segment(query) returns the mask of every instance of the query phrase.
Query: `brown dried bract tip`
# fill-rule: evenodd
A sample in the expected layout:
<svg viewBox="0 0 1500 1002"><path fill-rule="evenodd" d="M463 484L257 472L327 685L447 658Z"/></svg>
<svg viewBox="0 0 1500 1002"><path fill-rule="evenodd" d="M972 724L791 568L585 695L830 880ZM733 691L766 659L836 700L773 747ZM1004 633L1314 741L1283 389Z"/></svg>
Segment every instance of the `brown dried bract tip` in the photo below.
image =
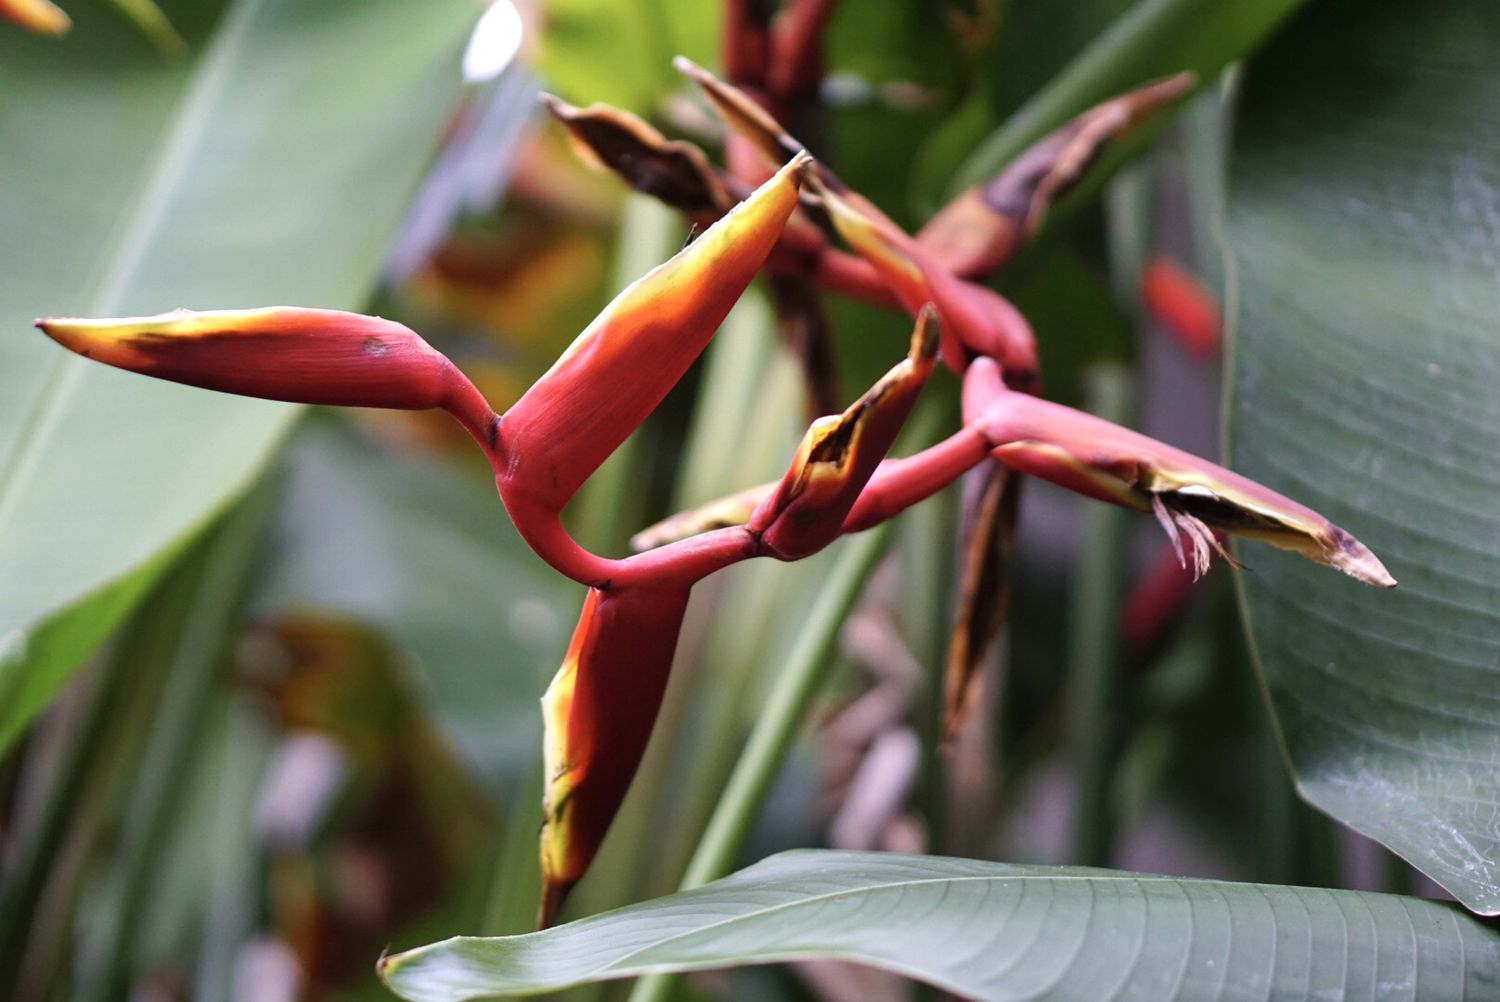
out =
<svg viewBox="0 0 1500 1002"><path fill-rule="evenodd" d="M955 273L972 279L998 271L1039 230L1051 205L1080 179L1108 145L1124 137L1149 116L1179 99L1197 84L1196 74L1185 72L1142 86L1091 108L1037 142L988 181L968 189L933 217L917 237Z"/></svg>
<svg viewBox="0 0 1500 1002"><path fill-rule="evenodd" d="M730 210L738 200L731 195L725 183L700 148L688 142L670 140L645 121L627 111L600 103L580 109L548 93L540 97L553 116L565 127L579 154L596 166L614 171L635 191L654 197L700 221L710 221Z"/></svg>
<svg viewBox="0 0 1500 1002"><path fill-rule="evenodd" d="M978 491L966 505L958 608L955 614L945 663L944 706L939 752L949 754L971 710L981 667L1008 616L1010 592L1008 570L1014 541L1021 479L996 462L971 472L970 476L982 478Z"/></svg>

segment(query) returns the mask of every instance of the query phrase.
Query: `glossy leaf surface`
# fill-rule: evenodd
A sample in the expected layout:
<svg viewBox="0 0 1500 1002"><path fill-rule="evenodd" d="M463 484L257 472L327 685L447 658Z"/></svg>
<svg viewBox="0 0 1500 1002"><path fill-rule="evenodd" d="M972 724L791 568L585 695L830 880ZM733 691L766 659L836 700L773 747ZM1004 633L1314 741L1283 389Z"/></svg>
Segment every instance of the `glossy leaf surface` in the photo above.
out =
<svg viewBox="0 0 1500 1002"><path fill-rule="evenodd" d="M272 304L357 308L369 291L385 245L436 137L459 79L458 58L476 8L462 0L412 4L397 0L235 0L166 5L191 50L184 59L166 60L108 9L75 4L76 28L62 44L9 31L0 36L0 213L7 231L0 253L0 693L0 747L11 739L84 655L106 635L175 553L249 484L279 442L296 409L154 382L72 357L29 327L39 315L118 316L189 307L241 308Z"/></svg>
<svg viewBox="0 0 1500 1002"><path fill-rule="evenodd" d="M454 939L390 957L381 963L386 982L406 999L434 1002L543 992L582 982L635 975L818 958L848 959L921 979L968 998L1096 1002L1113 999L1212 1000L1351 998L1434 1001L1488 998L1500 989L1500 937L1453 905L1385 895L1159 877L1101 870L1024 866L944 858L817 851L784 852L711 885L533 934L499 939Z"/></svg>
<svg viewBox="0 0 1500 1002"><path fill-rule="evenodd" d="M1328 578L1279 555L1241 550L1251 569L1242 579L1249 627L1301 793L1321 810L1388 845L1479 912L1500 913L1500 459L1500 160L1493 135L1476 125L1500 102L1500 12L1480 0L1420 9L1396 3L1314 7L1255 66L1247 82L1231 189L1231 244L1238 260L1240 309L1232 384L1230 455L1235 469L1321 509L1362 537L1384 559L1402 587L1382 594Z"/></svg>

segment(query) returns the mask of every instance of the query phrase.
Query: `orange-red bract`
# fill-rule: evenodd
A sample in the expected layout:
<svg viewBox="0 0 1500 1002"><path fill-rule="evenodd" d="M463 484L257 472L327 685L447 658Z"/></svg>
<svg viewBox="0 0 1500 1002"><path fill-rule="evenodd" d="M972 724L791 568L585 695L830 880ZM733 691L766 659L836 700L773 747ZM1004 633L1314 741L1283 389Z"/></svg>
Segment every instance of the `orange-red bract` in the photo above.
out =
<svg viewBox="0 0 1500 1002"><path fill-rule="evenodd" d="M482 442L491 433L493 413L475 388L450 361L409 328L389 320L336 310L293 307L195 312L180 310L155 316L104 320L47 317L36 323L49 337L76 353L110 365L162 379L237 394L298 403L405 409L448 408Z"/></svg>
<svg viewBox="0 0 1500 1002"><path fill-rule="evenodd" d="M644 584L607 590L590 589L562 666L543 699L545 768L544 823L539 843L544 887L539 919L542 926L552 924L570 888L580 879L594 857L630 785L646 747L661 704L688 597L688 586Z"/></svg>
<svg viewBox="0 0 1500 1002"><path fill-rule="evenodd" d="M655 408L696 359L765 260L796 203L800 176L807 158L797 157L742 203L671 259L625 289L503 417L500 433L501 489L514 516L518 510L559 511L593 472Z"/></svg>

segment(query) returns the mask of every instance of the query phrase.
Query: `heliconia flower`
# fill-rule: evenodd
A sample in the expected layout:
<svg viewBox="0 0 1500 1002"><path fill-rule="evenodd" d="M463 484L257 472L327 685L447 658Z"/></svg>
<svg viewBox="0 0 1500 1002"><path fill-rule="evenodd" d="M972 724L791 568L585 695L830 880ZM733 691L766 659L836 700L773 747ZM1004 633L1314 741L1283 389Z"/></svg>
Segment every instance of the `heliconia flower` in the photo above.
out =
<svg viewBox="0 0 1500 1002"><path fill-rule="evenodd" d="M1196 76L1188 71L1137 88L1090 108L1039 141L988 181L968 189L942 209L915 236L943 268L960 277L979 278L992 274L1011 259L1040 229L1050 206L1082 177L1106 147L1127 135L1149 117L1180 98L1194 87Z"/></svg>
<svg viewBox="0 0 1500 1002"><path fill-rule="evenodd" d="M772 493L756 509L746 524L768 554L784 560L798 559L820 549L841 535L846 517L893 443L934 365L940 328L935 309L927 308L919 314L907 356L840 415L821 418L809 428L787 473Z"/></svg>
<svg viewBox="0 0 1500 1002"><path fill-rule="evenodd" d="M454 414L483 445L492 438L496 416L472 383L444 356L409 328L392 321L342 311L293 307L196 312L180 310L155 316L100 320L46 317L35 324L60 345L85 357L123 369L207 389L296 403L404 409L444 408Z"/></svg>
<svg viewBox="0 0 1500 1002"><path fill-rule="evenodd" d="M596 469L655 408L696 359L765 260L796 204L801 173L810 158L800 154L744 201L671 259L625 289L502 418L497 458L502 493L515 518L519 509L557 513Z"/></svg>
<svg viewBox="0 0 1500 1002"><path fill-rule="evenodd" d="M66 33L71 28L71 20L63 10L46 0L0 0L0 15L29 30L41 34L59 36Z"/></svg>
<svg viewBox="0 0 1500 1002"><path fill-rule="evenodd" d="M1366 584L1391 588L1397 583L1374 554L1357 539L1316 512L1227 469L1091 415L1003 388L994 366L981 358L972 366L966 380L987 383L982 392L965 395L966 422L979 428L991 444L991 455L1008 466L1094 498L1154 514L1180 550L1183 561L1202 573L1214 552L1224 553L1213 530L1260 540L1337 569Z"/></svg>
<svg viewBox="0 0 1500 1002"><path fill-rule="evenodd" d="M571 887L582 877L596 853L627 792L646 747L661 704L688 597L687 587L642 584L632 587L590 590L561 668L543 698L545 783L543 826L539 841L544 887L538 926L552 925Z"/></svg>
<svg viewBox="0 0 1500 1002"><path fill-rule="evenodd" d="M567 130L581 154L620 175L632 189L655 198L685 213L691 220L708 225L730 210L738 202L700 148L688 142L669 140L648 123L628 111L597 103L586 108L577 108L551 95L542 95L550 112Z"/></svg>

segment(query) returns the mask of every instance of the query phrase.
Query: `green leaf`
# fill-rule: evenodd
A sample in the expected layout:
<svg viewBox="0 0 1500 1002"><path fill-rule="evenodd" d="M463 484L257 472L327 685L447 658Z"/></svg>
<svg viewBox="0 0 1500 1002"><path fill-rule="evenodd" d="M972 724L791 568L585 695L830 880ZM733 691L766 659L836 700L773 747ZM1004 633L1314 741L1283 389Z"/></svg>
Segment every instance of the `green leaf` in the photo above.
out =
<svg viewBox="0 0 1500 1002"><path fill-rule="evenodd" d="M721 4L686 0L549 0L539 55L539 69L548 87L574 103L602 101L649 117L663 97L682 86L682 78L672 69L671 58L679 53L710 64L715 60L717 41L721 33Z"/></svg>
<svg viewBox="0 0 1500 1002"><path fill-rule="evenodd" d="M950 194L989 177L1048 132L1094 104L1143 82L1184 70L1197 71L1201 86L1211 82L1226 65L1250 51L1304 0L1239 0L1230 4L1217 0L1139 0L990 136L965 161L951 185Z"/></svg>
<svg viewBox="0 0 1500 1002"><path fill-rule="evenodd" d="M1261 669L1301 792L1315 806L1393 849L1478 912L1500 914L1500 505L1500 160L1487 122L1500 99L1500 10L1482 0L1418 7L1386 0L1352 10L1337 4L1314 7L1253 69L1233 172L1230 236L1240 270L1240 313L1228 415L1235 468L1318 508L1370 545L1401 583L1392 593L1359 588L1293 558L1247 547L1244 604Z"/></svg>
<svg viewBox="0 0 1500 1002"><path fill-rule="evenodd" d="M459 80L458 54L477 9L465 0L234 0L166 5L193 55L165 61L114 13L75 4L76 27L64 42L0 32L0 216L7 224L0 250L0 611L0 749L8 743L187 542L253 481L297 410L155 382L72 357L29 327L36 315L129 315L185 307L222 308L285 304L356 308L368 294L387 240L419 175Z"/></svg>
<svg viewBox="0 0 1500 1002"><path fill-rule="evenodd" d="M311 421L300 431L288 455L290 471L272 553L255 604L260 610L309 605L350 614L389 633L414 662L421 678L420 693L467 762L496 789L512 790L534 764L542 733L537 700L560 663L584 589L551 572L529 549L509 522L489 476L468 477L448 464L398 455L332 421Z"/></svg>
<svg viewBox="0 0 1500 1002"><path fill-rule="evenodd" d="M1495 997L1500 990L1500 936L1452 905L1387 895L1162 877L1101 870L1014 865L945 858L819 851L783 853L711 885L529 935L489 939L457 938L385 958L380 969L389 986L406 999L433 1002L550 991L578 983L664 971L679 971L819 958L850 960L917 978L969 998L1098 1002L1109 999L1191 1000L1420 999L1424 1002Z"/></svg>

